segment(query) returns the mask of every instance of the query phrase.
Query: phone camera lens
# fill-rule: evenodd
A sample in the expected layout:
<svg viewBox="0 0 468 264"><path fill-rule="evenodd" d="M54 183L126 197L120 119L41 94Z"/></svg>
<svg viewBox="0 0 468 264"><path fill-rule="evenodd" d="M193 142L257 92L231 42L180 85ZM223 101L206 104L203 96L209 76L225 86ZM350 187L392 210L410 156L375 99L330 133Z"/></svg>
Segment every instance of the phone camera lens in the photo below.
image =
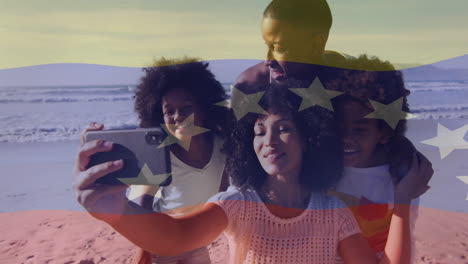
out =
<svg viewBox="0 0 468 264"><path fill-rule="evenodd" d="M146 136L146 140L148 144L153 145L160 144L161 142L161 135L159 133L153 132L149 132Z"/></svg>

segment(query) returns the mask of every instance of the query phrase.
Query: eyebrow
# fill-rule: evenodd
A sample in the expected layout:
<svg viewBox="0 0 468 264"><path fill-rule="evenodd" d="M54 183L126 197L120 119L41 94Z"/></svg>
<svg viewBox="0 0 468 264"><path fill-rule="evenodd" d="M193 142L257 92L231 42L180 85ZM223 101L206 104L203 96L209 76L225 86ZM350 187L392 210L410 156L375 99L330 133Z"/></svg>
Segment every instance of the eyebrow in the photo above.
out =
<svg viewBox="0 0 468 264"><path fill-rule="evenodd" d="M194 101L191 99L185 99L180 102L185 103L189 103L194 104ZM165 106L171 106L171 104L166 102L164 103L162 103L163 108Z"/></svg>
<svg viewBox="0 0 468 264"><path fill-rule="evenodd" d="M285 121L291 121L292 123L292 119L290 118L283 118L281 119L280 119L274 122L274 124ZM263 119L262 121L255 123L254 127L255 126L264 126Z"/></svg>
<svg viewBox="0 0 468 264"><path fill-rule="evenodd" d="M264 41L265 45L270 45L274 44L272 45L279 44L284 44L284 42L273 41L268 43L266 42L268 41Z"/></svg>

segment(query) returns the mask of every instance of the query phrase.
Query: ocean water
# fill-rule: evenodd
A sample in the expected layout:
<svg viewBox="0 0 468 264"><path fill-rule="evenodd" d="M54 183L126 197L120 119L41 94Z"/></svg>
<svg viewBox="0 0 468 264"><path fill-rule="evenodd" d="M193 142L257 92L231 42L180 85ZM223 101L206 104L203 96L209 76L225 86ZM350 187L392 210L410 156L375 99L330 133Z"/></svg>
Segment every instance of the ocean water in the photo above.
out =
<svg viewBox="0 0 468 264"><path fill-rule="evenodd" d="M51 164L55 164L54 170L62 170L67 176L71 168L80 133L90 121L98 121L104 123L107 128L114 129L135 128L137 124L137 117L133 111L133 102L134 86L116 86L50 87L30 87L0 88L0 140L2 147L0 154L0 175L8 175L12 172L8 168L29 162L36 165L39 171L33 176L42 177L49 180L33 184L15 184L19 182L27 182L31 180L29 166L19 166L15 171L16 177L5 177L7 184L0 188L0 193L7 194L6 199L0 199L0 212L5 211L50 209L79 210L72 193L69 189L69 177L65 177L60 173L51 173L57 177L50 181L48 170ZM413 113L418 115L417 120L409 120L407 136L415 145L432 163L435 173L430 184L431 190L421 198L420 206L437 209L468 213L467 199L468 187L455 176L465 175L468 168L466 164L466 150L456 150L445 158L441 160L438 148L420 143L437 135L437 124L441 123L450 129L456 129L468 123L468 81L462 82L407 82L406 86L412 91L408 99ZM50 190L54 194L68 199L55 199ZM231 83L224 83L227 92ZM35 142L32 144L18 144L23 142ZM37 155L39 148L41 155Z"/></svg>
<svg viewBox="0 0 468 264"><path fill-rule="evenodd" d="M80 133L89 122L98 121L105 124L106 128L115 129L133 128L137 126L137 117L133 111L133 102L134 86L121 85L117 86L27 87L6 87L0 88L0 142L46 142L78 139ZM468 81L442 81L437 82L407 82L406 87L412 91L408 99L412 112L416 114L418 119L433 119L437 120L452 119L468 119ZM224 83L225 90L229 91L230 83Z"/></svg>
<svg viewBox="0 0 468 264"><path fill-rule="evenodd" d="M418 115L417 119L464 119L468 118L468 81L433 81L429 82L420 81L416 82L408 82L404 85L412 92L408 98L409 105L412 113Z"/></svg>

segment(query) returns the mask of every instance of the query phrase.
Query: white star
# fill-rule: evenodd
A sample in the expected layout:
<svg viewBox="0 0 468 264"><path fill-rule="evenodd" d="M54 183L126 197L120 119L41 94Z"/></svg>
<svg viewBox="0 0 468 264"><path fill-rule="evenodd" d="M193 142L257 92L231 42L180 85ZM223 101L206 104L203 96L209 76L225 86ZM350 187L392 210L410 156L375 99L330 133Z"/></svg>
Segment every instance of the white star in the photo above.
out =
<svg viewBox="0 0 468 264"><path fill-rule="evenodd" d="M231 85L231 100L226 100L222 102L216 103L215 105L227 107L233 109L235 115L237 120L241 119L250 112L253 113L263 114L267 114L266 112L258 103L262 97L265 92L259 92L251 94L246 94L239 90L235 86Z"/></svg>
<svg viewBox="0 0 468 264"><path fill-rule="evenodd" d="M226 100L215 104L216 105L228 108L231 108L231 100L229 99Z"/></svg>
<svg viewBox="0 0 468 264"><path fill-rule="evenodd" d="M437 130L437 136L431 139L423 141L421 143L438 147L441 155L441 159L443 159L448 155L455 149L468 149L468 142L465 141L464 138L465 135L468 130L468 125L464 125L464 126L454 130L450 130L444 126L439 123Z"/></svg>
<svg viewBox="0 0 468 264"><path fill-rule="evenodd" d="M161 127L165 130L168 135L164 140L158 147L160 148L174 144L178 144L182 147L187 151L189 150L192 137L209 131L211 130L201 127L196 126L192 123L194 123L194 115L192 114L188 117L178 125L174 124L161 124ZM175 131L177 127L185 127L185 134L183 139L179 139L174 136L171 131Z"/></svg>
<svg viewBox="0 0 468 264"><path fill-rule="evenodd" d="M464 182L466 184L468 184L468 176L457 176L457 178ZM468 196L467 194L466 200L468 200Z"/></svg>
<svg viewBox="0 0 468 264"><path fill-rule="evenodd" d="M455 176L458 178L466 184L468 184L468 176Z"/></svg>
<svg viewBox="0 0 468 264"><path fill-rule="evenodd" d="M403 96L389 104L385 105L373 100L369 100L372 105L375 111L365 116L365 118L383 119L392 129L395 129L399 121L403 119L410 119L416 117L416 115L406 112L402 111L403 101Z"/></svg>
<svg viewBox="0 0 468 264"><path fill-rule="evenodd" d="M330 100L339 95L343 92L334 91L325 89L317 76L308 88L290 88L288 89L300 96L302 100L299 110L300 111L316 105L322 107L331 111L334 111Z"/></svg>
<svg viewBox="0 0 468 264"><path fill-rule="evenodd" d="M154 175L151 171L147 164L145 163L143 167L141 168L140 172L136 178L117 178L118 180L127 185L158 185L165 181L171 174L172 173L167 173Z"/></svg>
<svg viewBox="0 0 468 264"><path fill-rule="evenodd" d="M128 198L129 200L133 200L144 195L155 196L159 189L159 187L157 186L137 185L130 185L130 189L128 194Z"/></svg>

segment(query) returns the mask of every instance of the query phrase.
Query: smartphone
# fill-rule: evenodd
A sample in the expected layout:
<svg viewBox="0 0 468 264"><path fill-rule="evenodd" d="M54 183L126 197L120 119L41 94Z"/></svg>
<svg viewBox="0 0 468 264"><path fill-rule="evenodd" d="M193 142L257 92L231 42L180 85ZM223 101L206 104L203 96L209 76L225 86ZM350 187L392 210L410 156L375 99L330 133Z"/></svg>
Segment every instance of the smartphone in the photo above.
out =
<svg viewBox="0 0 468 264"><path fill-rule="evenodd" d="M98 179L96 182L106 184L149 185L166 186L170 184L172 180L170 158L168 147L159 147L167 135L160 127L154 128L141 128L126 130L108 130L90 131L86 133L85 138L86 142L100 139L113 142L113 147L111 151L107 152L100 152L92 155L88 168L101 163L122 159L123 161L123 168Z"/></svg>

